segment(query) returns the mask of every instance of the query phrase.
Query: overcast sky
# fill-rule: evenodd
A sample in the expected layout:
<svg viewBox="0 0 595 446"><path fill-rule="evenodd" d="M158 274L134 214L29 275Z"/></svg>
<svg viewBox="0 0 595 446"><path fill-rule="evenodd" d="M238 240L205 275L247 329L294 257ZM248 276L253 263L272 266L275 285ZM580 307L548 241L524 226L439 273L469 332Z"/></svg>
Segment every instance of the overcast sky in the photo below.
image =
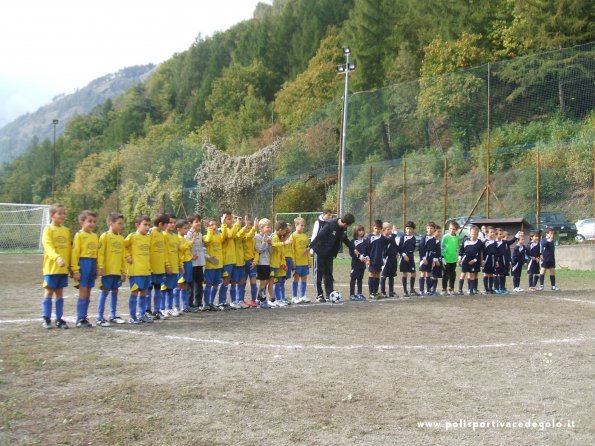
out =
<svg viewBox="0 0 595 446"><path fill-rule="evenodd" d="M158 64L176 53L188 49L198 35L208 36L217 31L224 31L239 22L251 18L258 0L103 0L99 2L80 0L5 0L0 6L0 127L27 112L33 112L60 93L70 93L97 78L125 67L150 63ZM269 4L272 0L259 0Z"/></svg>

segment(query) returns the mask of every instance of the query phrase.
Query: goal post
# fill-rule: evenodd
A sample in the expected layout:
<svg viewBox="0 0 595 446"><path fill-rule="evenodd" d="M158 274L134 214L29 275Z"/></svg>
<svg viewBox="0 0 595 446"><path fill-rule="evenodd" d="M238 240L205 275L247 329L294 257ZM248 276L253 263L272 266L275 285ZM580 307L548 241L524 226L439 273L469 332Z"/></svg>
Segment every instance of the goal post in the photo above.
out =
<svg viewBox="0 0 595 446"><path fill-rule="evenodd" d="M8 203L0 203L0 252L41 252L43 249L42 242L43 230L50 222L49 211L50 205L32 204Z"/></svg>

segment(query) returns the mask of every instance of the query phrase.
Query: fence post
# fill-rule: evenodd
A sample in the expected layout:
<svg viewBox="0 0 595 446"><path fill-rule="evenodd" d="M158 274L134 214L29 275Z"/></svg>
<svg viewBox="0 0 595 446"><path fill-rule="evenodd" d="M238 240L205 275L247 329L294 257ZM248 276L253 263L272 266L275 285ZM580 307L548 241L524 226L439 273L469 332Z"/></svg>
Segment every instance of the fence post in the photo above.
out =
<svg viewBox="0 0 595 446"><path fill-rule="evenodd" d="M444 182L443 205L443 223L442 228L444 228L446 223L447 217L447 211L448 189L448 160L445 156L444 163Z"/></svg>
<svg viewBox="0 0 595 446"><path fill-rule="evenodd" d="M407 193L406 188L407 190L406 175L406 161L403 157L403 176L402 180L403 184L402 201L403 225L403 229L404 228L407 220L406 219L407 210L406 207Z"/></svg>
<svg viewBox="0 0 595 446"><path fill-rule="evenodd" d="M536 230L539 231L540 225L540 153L539 144L537 144L536 170Z"/></svg>
<svg viewBox="0 0 595 446"><path fill-rule="evenodd" d="M369 168L369 176L368 189L369 187L368 196L368 202L369 230L372 231L372 214L373 208L372 201L373 193L372 176L373 168L371 165Z"/></svg>

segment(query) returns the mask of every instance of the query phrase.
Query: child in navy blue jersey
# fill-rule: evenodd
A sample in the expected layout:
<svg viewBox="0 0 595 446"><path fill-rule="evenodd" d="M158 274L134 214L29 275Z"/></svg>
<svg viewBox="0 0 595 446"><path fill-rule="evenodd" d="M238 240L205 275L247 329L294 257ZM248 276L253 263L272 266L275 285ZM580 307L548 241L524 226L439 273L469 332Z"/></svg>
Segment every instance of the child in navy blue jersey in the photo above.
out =
<svg viewBox="0 0 595 446"><path fill-rule="evenodd" d="M461 277L459 281L459 294L463 294L464 275L466 275L468 280L468 294L471 295L478 294L478 274L480 270L483 250L483 243L478 239L479 233L479 228L473 224L470 229L470 237L464 240L460 248L459 255L459 264L461 265L462 271Z"/></svg>
<svg viewBox="0 0 595 446"><path fill-rule="evenodd" d="M536 291L536 286L539 275L540 269L540 253L539 232L533 230L530 234L530 242L527 248L527 254L529 258L527 267L528 277L529 291Z"/></svg>
<svg viewBox="0 0 595 446"><path fill-rule="evenodd" d="M527 252L526 248L524 244L524 236L521 232L518 235L517 243L513 251L511 261L512 267L513 287L513 292L517 293L525 291L520 287L521 280L521 276L523 267L527 260Z"/></svg>
<svg viewBox="0 0 595 446"><path fill-rule="evenodd" d="M365 268L365 263L364 256L361 250L362 250L364 241L365 231L364 227L361 225L356 225L353 229L353 237L350 243L351 247L350 253L351 257L350 288L350 299L357 301L366 299L362 293L362 284ZM355 293L356 285L357 287L357 293Z"/></svg>
<svg viewBox="0 0 595 446"><path fill-rule="evenodd" d="M429 286L427 282L425 287L429 288L426 294L431 295L436 294L436 290L438 279L442 278L443 270L441 243L441 227L436 226L433 239L429 239L426 244L427 256L431 261L432 268L430 272L431 274Z"/></svg>
<svg viewBox="0 0 595 446"><path fill-rule="evenodd" d="M402 274L403 296L407 298L411 295L420 295L415 289L416 270L414 254L416 246L416 240L414 235L415 225L414 221L408 221L405 225L404 232L406 234L399 239L398 246L400 257L399 269ZM408 277L410 289L408 292Z"/></svg>
<svg viewBox="0 0 595 446"><path fill-rule="evenodd" d="M381 293L382 297L398 297L394 290L394 279L397 273L397 264L398 246L396 240L396 227L392 226L387 221L383 225L383 235L387 240L383 255L383 265L381 273ZM389 284L389 292L387 296L386 292L386 281L387 277Z"/></svg>
<svg viewBox="0 0 595 446"><path fill-rule="evenodd" d="M498 260L498 251L497 242L495 238L495 229L489 225L486 230L486 237L483 250L484 255L482 264L484 276L483 277L484 287L486 294L494 294L494 276L499 265Z"/></svg>
<svg viewBox="0 0 595 446"><path fill-rule="evenodd" d="M556 291L560 289L556 286L555 275L555 253L554 230L550 227L545 228L545 237L541 242L541 266L539 278L540 282L540 290L544 290L544 277L546 269L549 269L550 277L551 290Z"/></svg>
<svg viewBox="0 0 595 446"><path fill-rule="evenodd" d="M427 250L426 245L428 241L433 240L434 236L433 235L437 225L433 222L428 222L426 226L426 235L421 238L419 246L420 264L419 271L420 269L419 286L420 292L423 296L424 292L425 286L428 280L431 282L431 277L432 263L427 257Z"/></svg>
<svg viewBox="0 0 595 446"><path fill-rule="evenodd" d="M386 239L382 233L382 226L383 224L381 220L375 220L373 229L373 233L368 236L362 246L369 274L368 279L369 294L371 299L376 299L380 298L379 290L380 274L383 264L383 255L386 244Z"/></svg>
<svg viewBox="0 0 595 446"><path fill-rule="evenodd" d="M510 240L508 240L508 233L500 228L497 228L496 233L498 252L497 256L498 266L496 272L495 282L496 286L495 292L498 294L506 294L510 293L506 289L506 276L509 275L510 261L511 254L510 253L510 246L516 242L518 234Z"/></svg>

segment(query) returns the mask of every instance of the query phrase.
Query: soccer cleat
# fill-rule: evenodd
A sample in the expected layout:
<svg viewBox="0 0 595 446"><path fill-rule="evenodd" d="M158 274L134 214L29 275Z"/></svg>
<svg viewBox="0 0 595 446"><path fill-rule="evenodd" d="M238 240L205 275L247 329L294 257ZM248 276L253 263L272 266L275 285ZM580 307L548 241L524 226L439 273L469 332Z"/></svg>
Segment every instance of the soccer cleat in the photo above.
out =
<svg viewBox="0 0 595 446"><path fill-rule="evenodd" d="M165 310L161 310L158 312L160 320L166 320L170 317L169 316Z"/></svg>
<svg viewBox="0 0 595 446"><path fill-rule="evenodd" d="M408 291L404 291L403 294L403 298L410 298L410 295Z"/></svg>
<svg viewBox="0 0 595 446"><path fill-rule="evenodd" d="M218 306L211 304L208 305L208 310L214 312L219 311L219 310Z"/></svg>
<svg viewBox="0 0 595 446"><path fill-rule="evenodd" d="M99 327L107 327L111 326L110 322L106 320L100 319L99 318L96 322L96 325Z"/></svg>
<svg viewBox="0 0 595 446"><path fill-rule="evenodd" d="M248 308L254 308L258 307L256 301L250 300L248 301L246 301L246 306L247 304Z"/></svg>
<svg viewBox="0 0 595 446"><path fill-rule="evenodd" d="M135 324L135 325L143 323L138 319L134 318L129 318L128 323L131 324Z"/></svg>
<svg viewBox="0 0 595 446"><path fill-rule="evenodd" d="M181 311L184 313L189 313L187 314L191 313L191 312L190 308L185 308Z"/></svg>
<svg viewBox="0 0 595 446"><path fill-rule="evenodd" d="M317 300L318 303L324 303L328 301L324 298L324 296L323 295L319 295L316 300Z"/></svg>
<svg viewBox="0 0 595 446"><path fill-rule="evenodd" d="M180 310L179 312L178 308L171 308L173 309L169 310L169 314L174 317L177 317L181 315Z"/></svg>
<svg viewBox="0 0 595 446"><path fill-rule="evenodd" d="M235 302L231 302L230 304L230 308L235 309L241 309L240 305L239 304Z"/></svg>
<svg viewBox="0 0 595 446"><path fill-rule="evenodd" d="M560 291L560 288L554 285L554 286L551 287L551 291Z"/></svg>
<svg viewBox="0 0 595 446"><path fill-rule="evenodd" d="M241 300L236 303L240 306L240 309L244 309L249 308L249 306L245 301Z"/></svg>
<svg viewBox="0 0 595 446"><path fill-rule="evenodd" d="M263 309L267 309L271 308L267 299L265 299L258 302L258 304L259 308Z"/></svg>
<svg viewBox="0 0 595 446"><path fill-rule="evenodd" d="M398 298L398 297L397 293L393 292L389 292L388 297L391 298Z"/></svg>
<svg viewBox="0 0 595 446"><path fill-rule="evenodd" d="M355 301L359 301L359 296L355 295L351 295L350 298L350 300Z"/></svg>
<svg viewBox="0 0 595 446"><path fill-rule="evenodd" d="M59 329L69 329L69 327L66 322L62 319L57 319L55 322L56 327Z"/></svg>
<svg viewBox="0 0 595 446"><path fill-rule="evenodd" d="M525 290L523 288L517 287L517 292L524 292Z"/></svg>
<svg viewBox="0 0 595 446"><path fill-rule="evenodd" d="M139 319L141 322L146 323L153 323L153 317L146 314L143 314Z"/></svg>
<svg viewBox="0 0 595 446"><path fill-rule="evenodd" d="M85 316L77 321L76 326L78 328L91 328L92 326L92 325Z"/></svg>
<svg viewBox="0 0 595 446"><path fill-rule="evenodd" d="M301 299L297 297L293 297L292 299L292 303L294 304L298 304L302 303Z"/></svg>
<svg viewBox="0 0 595 446"><path fill-rule="evenodd" d="M274 308L278 307L279 306L275 300L271 300L273 301L268 301L268 303L269 307Z"/></svg>
<svg viewBox="0 0 595 446"><path fill-rule="evenodd" d="M50 318L47 317L43 317L42 327L49 330L49 329L53 328L52 327Z"/></svg>
<svg viewBox="0 0 595 446"><path fill-rule="evenodd" d="M421 296L421 295L417 290L413 289L412 289L410 293L410 296Z"/></svg>
<svg viewBox="0 0 595 446"><path fill-rule="evenodd" d="M121 317L117 316L114 317L109 320L110 323L119 324L124 324L125 322Z"/></svg>
<svg viewBox="0 0 595 446"><path fill-rule="evenodd" d="M453 294L457 295L464 295L464 293L462 289L460 289Z"/></svg>
<svg viewBox="0 0 595 446"><path fill-rule="evenodd" d="M310 299L305 296L303 296L299 298L301 304L302 303L309 303L311 302Z"/></svg>
<svg viewBox="0 0 595 446"><path fill-rule="evenodd" d="M528 291L532 292L536 291L536 288L534 287L530 287L529 286Z"/></svg>
<svg viewBox="0 0 595 446"><path fill-rule="evenodd" d="M446 291L446 290L442 290L439 294L441 296L445 296L450 294Z"/></svg>
<svg viewBox="0 0 595 446"><path fill-rule="evenodd" d="M283 301L282 299L277 301L277 305L280 307L284 307L288 306L288 304L284 299Z"/></svg>
<svg viewBox="0 0 595 446"><path fill-rule="evenodd" d="M360 301L365 301L366 299L366 298L363 294L359 294L356 296L358 296Z"/></svg>
<svg viewBox="0 0 595 446"><path fill-rule="evenodd" d="M455 295L455 293L453 289L452 288L448 288L447 293L449 295Z"/></svg>
<svg viewBox="0 0 595 446"><path fill-rule="evenodd" d="M219 304L215 307L220 311L225 311L229 309L229 307L225 304Z"/></svg>

